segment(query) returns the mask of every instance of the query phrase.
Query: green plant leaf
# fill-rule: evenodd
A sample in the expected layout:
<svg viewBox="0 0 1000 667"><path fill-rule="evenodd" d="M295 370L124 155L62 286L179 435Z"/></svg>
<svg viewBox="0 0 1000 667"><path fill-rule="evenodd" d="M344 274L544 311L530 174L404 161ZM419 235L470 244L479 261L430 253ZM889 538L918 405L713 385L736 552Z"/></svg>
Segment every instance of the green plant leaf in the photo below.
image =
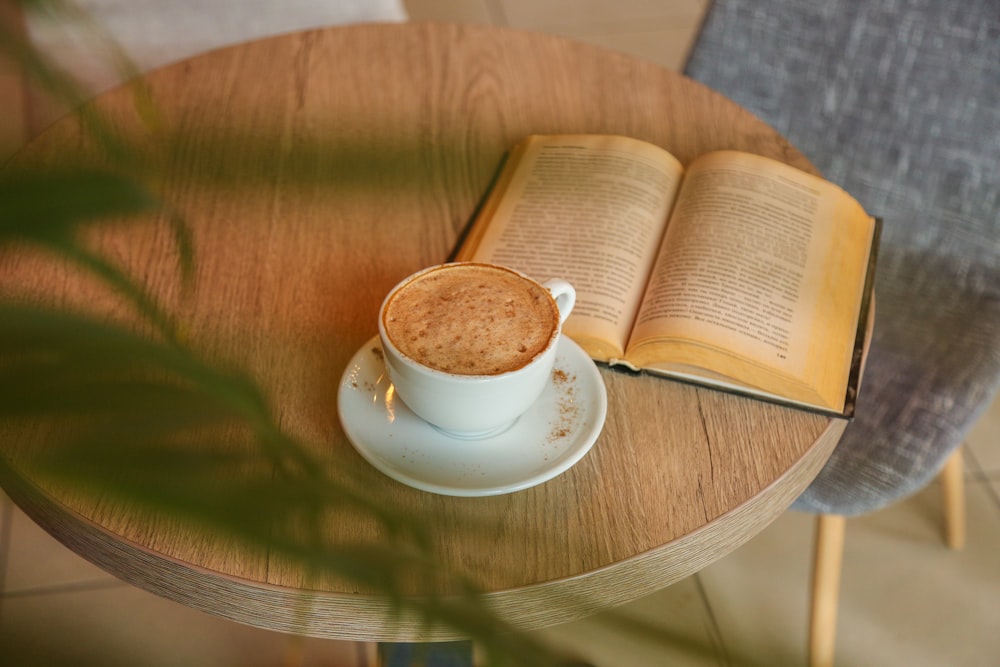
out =
<svg viewBox="0 0 1000 667"><path fill-rule="evenodd" d="M45 244L62 241L76 230L81 222L97 220L117 220L122 223L130 216L151 211L159 207L159 202L134 179L105 170L78 168L75 169L23 171L9 170L0 173L0 199L3 203L0 213L0 238L28 240Z"/></svg>

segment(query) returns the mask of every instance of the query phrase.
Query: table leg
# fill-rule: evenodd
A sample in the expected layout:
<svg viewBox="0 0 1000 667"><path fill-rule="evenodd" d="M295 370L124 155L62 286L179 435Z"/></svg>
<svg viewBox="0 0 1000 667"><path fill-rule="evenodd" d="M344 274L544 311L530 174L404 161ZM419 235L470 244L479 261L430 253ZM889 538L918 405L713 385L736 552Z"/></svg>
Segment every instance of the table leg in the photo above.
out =
<svg viewBox="0 0 1000 667"><path fill-rule="evenodd" d="M452 642L416 643L379 643L378 652L379 658L378 667L412 667L417 664L423 667L473 667L473 643L469 641L456 641Z"/></svg>

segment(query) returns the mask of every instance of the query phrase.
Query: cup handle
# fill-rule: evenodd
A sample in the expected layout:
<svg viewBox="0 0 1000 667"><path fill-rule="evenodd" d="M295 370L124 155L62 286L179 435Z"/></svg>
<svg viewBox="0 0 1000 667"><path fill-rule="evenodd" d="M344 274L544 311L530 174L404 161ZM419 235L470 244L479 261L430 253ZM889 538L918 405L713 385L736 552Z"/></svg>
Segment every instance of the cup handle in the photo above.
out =
<svg viewBox="0 0 1000 667"><path fill-rule="evenodd" d="M555 301L560 314L560 326L564 323L573 309L576 299L576 294L575 290L571 284L561 279L552 279L543 283L543 286L549 290Z"/></svg>

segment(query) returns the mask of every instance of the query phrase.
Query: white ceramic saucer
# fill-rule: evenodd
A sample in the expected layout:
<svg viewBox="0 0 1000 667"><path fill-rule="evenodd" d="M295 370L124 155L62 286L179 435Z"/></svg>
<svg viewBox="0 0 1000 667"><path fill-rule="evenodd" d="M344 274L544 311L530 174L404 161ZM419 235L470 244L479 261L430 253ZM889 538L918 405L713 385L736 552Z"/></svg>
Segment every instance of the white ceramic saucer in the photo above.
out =
<svg viewBox="0 0 1000 667"><path fill-rule="evenodd" d="M466 440L449 437L415 415L396 397L384 367L380 342L376 336L358 351L347 366L338 390L338 409L343 430L357 451L373 466L395 480L424 491L453 496L483 496L509 493L538 485L568 470L590 450L603 426L607 409L606 389L595 364L577 344L566 337L560 338L552 379L535 405L503 433L479 440Z"/></svg>

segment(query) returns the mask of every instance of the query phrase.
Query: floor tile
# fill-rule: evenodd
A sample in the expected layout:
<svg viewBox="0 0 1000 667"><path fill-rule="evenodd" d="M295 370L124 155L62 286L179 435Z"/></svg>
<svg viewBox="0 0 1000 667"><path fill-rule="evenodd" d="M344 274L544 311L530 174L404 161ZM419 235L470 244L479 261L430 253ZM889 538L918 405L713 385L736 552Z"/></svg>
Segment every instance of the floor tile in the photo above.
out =
<svg viewBox="0 0 1000 667"><path fill-rule="evenodd" d="M1000 396L997 396L991 405L973 427L966 440L967 447L971 450L983 470L988 473L1000 473Z"/></svg>
<svg viewBox="0 0 1000 667"><path fill-rule="evenodd" d="M551 26L549 32L562 35L608 48L658 64L675 71L681 71L692 48L695 36L692 30L686 24L674 25L663 23L639 29L606 32L596 31L590 27L568 26Z"/></svg>
<svg viewBox="0 0 1000 667"><path fill-rule="evenodd" d="M888 646L892 650L883 657L905 665L950 665L954 667L989 664L1000 657L1000 565L1000 512L983 483L970 483L966 489L968 512L968 544L962 552L951 551L943 545L940 529L941 501L937 484L907 502L858 520L857 537L846 552L843 596L848 596L840 622L845 640L839 646L848 665ZM918 540L895 539L891 529L910 523L923 529Z"/></svg>
<svg viewBox="0 0 1000 667"><path fill-rule="evenodd" d="M8 567L7 565L12 548L11 529L12 518L14 509L13 504L3 491L0 489L0 595L6 588L6 575Z"/></svg>
<svg viewBox="0 0 1000 667"><path fill-rule="evenodd" d="M25 596L4 600L3 623L0 627L0 654L20 667L76 665L168 667L271 667L299 663L302 667L363 667L362 644L308 639L297 645L298 640L283 634L252 628L204 614L129 586L113 590ZM301 654L302 660L297 663L290 659Z"/></svg>
<svg viewBox="0 0 1000 667"><path fill-rule="evenodd" d="M1000 511L1000 474L994 473L986 480L988 485L994 502Z"/></svg>
<svg viewBox="0 0 1000 667"><path fill-rule="evenodd" d="M786 512L762 533L739 549L701 572L708 601L717 620L726 650L736 665L805 665L806 614L807 604L806 589L810 568L813 517L800 513Z"/></svg>
<svg viewBox="0 0 1000 667"><path fill-rule="evenodd" d="M982 482L967 485L969 536L967 548L959 553L945 548L941 535L941 496L936 484L907 500L882 511L848 521L836 649L838 665L977 666L992 664L986 656L1000 657L1000 560L1000 513ZM812 517L790 512L741 549L701 573L727 651L736 664L779 665L805 664L808 581L811 564Z"/></svg>
<svg viewBox="0 0 1000 667"><path fill-rule="evenodd" d="M667 3L660 0L550 0L543 2L536 0L500 0L506 17L511 26L541 29L551 26L585 25L592 26L641 26L644 22L669 18L684 19L700 17L709 0L673 0Z"/></svg>
<svg viewBox="0 0 1000 667"><path fill-rule="evenodd" d="M80 557L65 547L36 524L19 509L15 507L11 515L11 526L10 530L11 548L7 559L4 586L5 594L58 589L63 587L103 585L116 580L101 569Z"/></svg>
<svg viewBox="0 0 1000 667"><path fill-rule="evenodd" d="M559 34L616 50L677 70L682 68L689 53L709 0L676 0L666 3L647 0L630 0L626 2L612 2L608 0L591 0L582 4L574 0L556 0L552 2L538 2L534 0L405 0L411 20L449 20L490 23Z"/></svg>
<svg viewBox="0 0 1000 667"><path fill-rule="evenodd" d="M987 470L981 463L979 459L979 453L966 446L964 461L966 472L966 484L978 482L982 484L1000 513L1000 470L994 468Z"/></svg>
<svg viewBox="0 0 1000 667"><path fill-rule="evenodd" d="M25 115L25 104L22 72L10 58L0 58L0 98L4 99L4 112L0 116L0 164L4 163L20 147L27 137L27 119ZM23 26L21 7L18 3L5 2L0 5L0 25L8 29L13 28L19 35Z"/></svg>
<svg viewBox="0 0 1000 667"><path fill-rule="evenodd" d="M595 667L621 667L627 665L669 665L673 667L703 667L726 664L715 624L705 603L698 577L690 577L664 590L613 610L579 621L539 631L537 635L554 646L562 648L567 655L584 659Z"/></svg>
<svg viewBox="0 0 1000 667"><path fill-rule="evenodd" d="M503 25L502 16L498 16L496 11L491 11L495 6L495 1L487 0L404 0L404 4L411 21L452 21L474 23L486 23Z"/></svg>

